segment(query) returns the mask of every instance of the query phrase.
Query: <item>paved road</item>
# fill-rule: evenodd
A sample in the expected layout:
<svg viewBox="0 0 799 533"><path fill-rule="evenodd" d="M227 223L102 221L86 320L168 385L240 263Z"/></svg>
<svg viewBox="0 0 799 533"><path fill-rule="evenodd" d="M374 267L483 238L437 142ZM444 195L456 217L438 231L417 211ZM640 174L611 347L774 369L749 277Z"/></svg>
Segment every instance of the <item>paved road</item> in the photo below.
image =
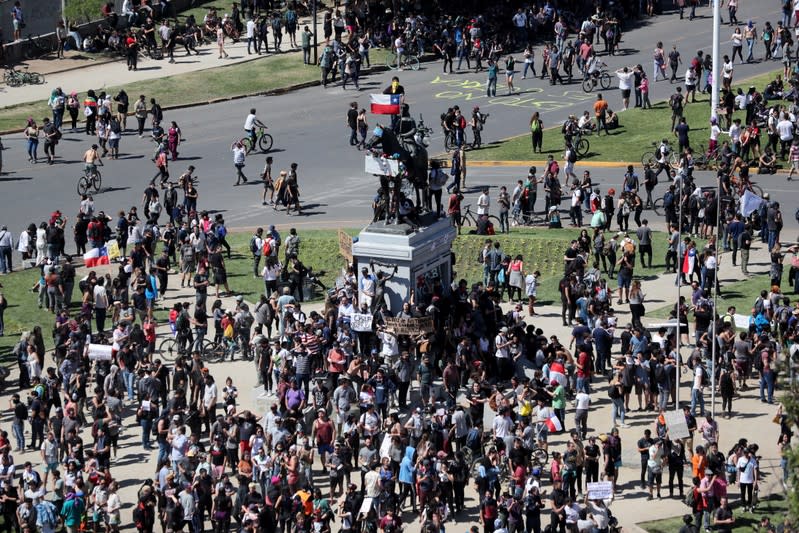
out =
<svg viewBox="0 0 799 533"><path fill-rule="evenodd" d="M171 166L171 172L177 176L189 163L197 167L200 178L200 207L222 210L230 226L248 226L270 223L310 226L359 226L371 217L369 204L376 188L374 178L363 173L362 153L348 147L344 117L349 101L357 100L361 106L368 106L368 92L376 92L388 84L392 73L386 72L362 80L361 91L314 87L285 95L245 99L202 107L166 112L166 119L178 121L188 141L181 148L181 160ZM542 80L518 80L523 90L520 95L486 98L481 87L485 74L464 73L443 76L436 62L417 72L400 73L414 114L420 114L438 131L438 116L448 106L458 104L465 109L475 103L492 115L484 134L487 141L525 132L530 112L538 108L546 124L558 124L566 115L588 109L595 95L583 93L578 85L552 87ZM0 178L4 192L15 200L4 205L2 221L16 230L57 208L68 214L76 212L77 200L75 185L82 170L79 159L93 139L84 135L68 134L58 147L60 158L57 165L27 165L22 136L4 138L7 175ZM299 179L306 216L288 217L261 206L259 185L232 188L234 175L229 145L242 134L243 119L249 107L256 107L275 138L275 169L286 168L292 160L300 163ZM710 50L710 18L701 18L690 22L664 15L626 34L622 47L627 55L605 58L611 68L639 63L651 71L651 50L660 39L667 48L675 41L687 61L697 49ZM139 203L143 189L156 170L150 160L152 143L129 134L121 142L122 159L109 162L102 170L106 189L95 198L98 208L110 212ZM523 168L470 168L469 183L510 184L525 173ZM740 20L778 21L778 3L769 1L769 7L746 5L741 8ZM778 63L737 65L735 75L739 79L777 69ZM793 188L782 177L769 178L789 206L797 203ZM593 172L603 183L618 185L623 172L597 169ZM245 173L254 179L263 167L264 155L249 157ZM652 90L652 99L665 98L674 90L667 82L657 82ZM613 90L608 98L612 106L619 108L619 91ZM431 149L441 149L441 131L436 132ZM724 25L721 35L726 39L729 29ZM378 117L370 117L372 126Z"/></svg>

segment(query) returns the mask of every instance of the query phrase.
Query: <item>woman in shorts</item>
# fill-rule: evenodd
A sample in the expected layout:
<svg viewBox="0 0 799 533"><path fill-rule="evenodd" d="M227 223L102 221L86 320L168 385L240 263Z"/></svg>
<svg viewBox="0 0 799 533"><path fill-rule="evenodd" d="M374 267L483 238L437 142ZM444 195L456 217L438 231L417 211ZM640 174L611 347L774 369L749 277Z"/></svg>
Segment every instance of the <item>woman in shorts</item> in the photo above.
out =
<svg viewBox="0 0 799 533"><path fill-rule="evenodd" d="M623 293L625 297L625 303L629 303L629 294L633 275L634 259L629 252L625 252L618 261L617 264L619 268L617 280L618 284L618 298L617 305L621 305L623 303L622 298Z"/></svg>

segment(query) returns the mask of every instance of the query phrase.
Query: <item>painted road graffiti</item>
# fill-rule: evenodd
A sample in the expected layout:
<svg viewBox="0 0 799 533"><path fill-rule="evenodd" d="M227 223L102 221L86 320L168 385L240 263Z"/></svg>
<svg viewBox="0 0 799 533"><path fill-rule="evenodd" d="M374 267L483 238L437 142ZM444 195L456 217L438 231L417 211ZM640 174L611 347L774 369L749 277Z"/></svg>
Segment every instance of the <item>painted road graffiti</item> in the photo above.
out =
<svg viewBox="0 0 799 533"><path fill-rule="evenodd" d="M594 100L597 96L580 91L565 90L559 93L549 92L539 87L526 88L518 94L504 96L488 97L485 92L487 84L483 81L473 80L460 80L438 76L430 82L438 89L443 89L435 93L435 98L440 99L479 103L481 105L499 105L518 108L525 108L544 112L557 110L570 107L577 104ZM502 91L502 87L497 89Z"/></svg>

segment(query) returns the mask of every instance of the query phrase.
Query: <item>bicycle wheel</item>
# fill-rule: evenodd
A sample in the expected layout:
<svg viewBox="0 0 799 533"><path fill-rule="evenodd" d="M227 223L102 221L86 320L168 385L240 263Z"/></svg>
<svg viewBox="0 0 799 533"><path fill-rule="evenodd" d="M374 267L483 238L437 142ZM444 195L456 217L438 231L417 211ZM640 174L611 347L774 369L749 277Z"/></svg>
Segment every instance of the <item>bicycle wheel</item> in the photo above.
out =
<svg viewBox="0 0 799 533"><path fill-rule="evenodd" d="M6 70L4 73L4 82L5 84L10 86L14 86L16 79L16 74L14 71L10 70Z"/></svg>
<svg viewBox="0 0 799 533"><path fill-rule="evenodd" d="M208 353L213 350L216 345L216 343L211 339L205 338L202 345L201 349L201 353L203 354Z"/></svg>
<svg viewBox="0 0 799 533"><path fill-rule="evenodd" d="M531 455L532 459L540 466L544 466L548 464L549 455L547 451L541 448L536 448Z"/></svg>
<svg viewBox="0 0 799 533"><path fill-rule="evenodd" d="M493 225L496 231L499 231L500 225L500 221L498 217L497 216L489 215L489 220Z"/></svg>
<svg viewBox="0 0 799 533"><path fill-rule="evenodd" d="M469 227L473 225L473 220L471 216L468 216L464 213L461 217L461 224L459 224L463 227Z"/></svg>
<svg viewBox="0 0 799 533"><path fill-rule="evenodd" d="M594 85L594 84L591 78L590 77L585 79L584 79L582 83L582 88L584 92L589 93L593 91Z"/></svg>
<svg viewBox="0 0 799 533"><path fill-rule="evenodd" d="M451 152L454 146L453 145L453 136L450 134L445 134L444 139L444 148L446 152Z"/></svg>
<svg viewBox="0 0 799 533"><path fill-rule="evenodd" d="M761 197L763 196L763 191L761 187L751 182L750 186L751 190L756 194Z"/></svg>
<svg viewBox="0 0 799 533"><path fill-rule="evenodd" d="M652 208L658 216L662 216L665 215L665 211L663 198L658 198L653 202L653 206Z"/></svg>
<svg viewBox="0 0 799 533"><path fill-rule="evenodd" d="M91 185L90 180L85 176L81 176L77 184L77 191L80 196L85 195L89 189Z"/></svg>
<svg viewBox="0 0 799 533"><path fill-rule="evenodd" d="M397 56L394 54L387 54L385 60L385 65L388 69L393 70L397 70Z"/></svg>
<svg viewBox="0 0 799 533"><path fill-rule="evenodd" d="M418 57L414 56L409 56L404 63L404 67L406 68L410 68L411 70L418 71L420 66L420 63Z"/></svg>
<svg viewBox="0 0 799 533"><path fill-rule="evenodd" d="M179 353L178 345L177 341L174 337L170 337L163 340L158 347L158 354L162 359L170 361L174 361L177 357Z"/></svg>
<svg viewBox="0 0 799 533"><path fill-rule="evenodd" d="M210 363L215 362L220 362L224 360L225 352L226 352L224 343L211 343L208 349L204 349L202 356L204 360Z"/></svg>
<svg viewBox="0 0 799 533"><path fill-rule="evenodd" d="M606 90L610 88L611 86L611 79L608 73L606 72L601 73L601 74L599 78L599 82L602 88L602 89Z"/></svg>
<svg viewBox="0 0 799 533"><path fill-rule="evenodd" d="M680 161L680 157L678 153L672 151L669 157L669 164L673 169L677 169L679 166Z"/></svg>
<svg viewBox="0 0 799 533"><path fill-rule="evenodd" d="M31 72L29 75L29 83L34 84L43 84L45 83L45 79L44 75L35 72Z"/></svg>
<svg viewBox="0 0 799 533"><path fill-rule="evenodd" d="M100 172L96 170L95 169L92 182L93 184L95 193L99 193L101 189L102 182L102 178Z"/></svg>
<svg viewBox="0 0 799 533"><path fill-rule="evenodd" d="M272 149L273 143L273 139L270 134L264 133L260 138L258 142L259 148L262 152L267 152Z"/></svg>
<svg viewBox="0 0 799 533"><path fill-rule="evenodd" d="M655 153L650 151L651 152L644 152L641 159L642 165L648 164L652 167L656 167L657 163L657 159Z"/></svg>
<svg viewBox="0 0 799 533"><path fill-rule="evenodd" d="M576 153L579 158L585 157L589 153L590 144L588 140L583 138L580 138L575 147Z"/></svg>
<svg viewBox="0 0 799 533"><path fill-rule="evenodd" d="M245 149L246 153L249 154L253 147L250 137L246 137L241 139L239 141Z"/></svg>

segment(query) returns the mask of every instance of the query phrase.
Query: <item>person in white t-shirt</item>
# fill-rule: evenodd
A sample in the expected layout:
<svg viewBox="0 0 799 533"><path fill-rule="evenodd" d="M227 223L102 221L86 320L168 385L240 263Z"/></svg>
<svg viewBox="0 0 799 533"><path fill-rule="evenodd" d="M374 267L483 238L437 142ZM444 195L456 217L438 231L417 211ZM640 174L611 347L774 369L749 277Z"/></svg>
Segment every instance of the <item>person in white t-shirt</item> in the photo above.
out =
<svg viewBox="0 0 799 533"><path fill-rule="evenodd" d="M581 440L586 438L588 429L587 424L587 419L590 402L590 395L581 390L575 397L575 428L579 433Z"/></svg>
<svg viewBox="0 0 799 533"><path fill-rule="evenodd" d="M703 387L702 382L705 369L699 362L699 357L694 357L694 370L693 383L691 393L691 414L696 417L695 408L698 403L700 407L700 416L704 416L705 408L705 404L703 394Z"/></svg>
<svg viewBox="0 0 799 533"><path fill-rule="evenodd" d="M744 513L752 509L753 503L753 491L757 490L758 464L751 448L746 448L744 455L739 458L736 465L738 472L738 481L740 488Z"/></svg>
<svg viewBox="0 0 799 533"><path fill-rule="evenodd" d="M626 66L616 71L616 75L619 81L619 88L622 95L623 105L623 109L627 111L629 104L629 100L634 79L634 73Z"/></svg>
<svg viewBox="0 0 799 533"><path fill-rule="evenodd" d="M482 193L479 197L477 203L477 215L489 214L490 203L489 188L484 188Z"/></svg>

